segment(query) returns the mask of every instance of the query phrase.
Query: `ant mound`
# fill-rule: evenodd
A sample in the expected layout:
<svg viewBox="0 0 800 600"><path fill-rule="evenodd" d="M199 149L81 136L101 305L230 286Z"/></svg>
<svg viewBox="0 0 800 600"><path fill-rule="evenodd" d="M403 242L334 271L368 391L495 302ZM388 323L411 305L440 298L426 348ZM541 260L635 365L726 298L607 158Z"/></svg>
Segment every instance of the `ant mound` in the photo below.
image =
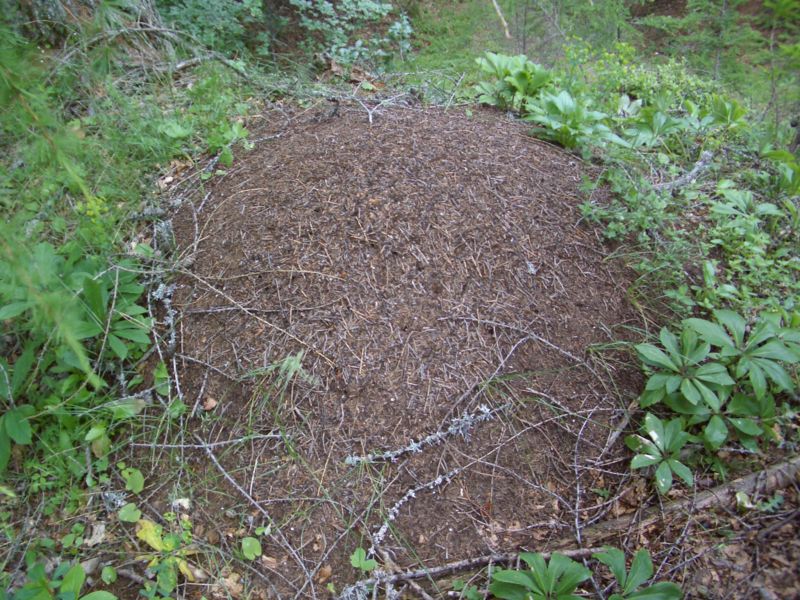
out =
<svg viewBox="0 0 800 600"><path fill-rule="evenodd" d="M359 547L386 569L429 567L499 551L544 549L610 510L604 498L617 483L616 465L603 468L617 453L606 445L639 380L610 354L592 351L621 337L638 319L626 300L627 272L610 261L593 231L580 223L580 182L587 168L577 157L528 136L526 127L492 112L393 107L366 112L361 105L343 105L337 110L286 115L282 126L252 133L256 146L176 213L173 228L190 267L181 274L173 303L180 316L177 362L184 399L207 451L198 450L196 505L202 531L242 532L273 523L253 583L281 597L312 597L333 582L338 590L362 576L349 559Z"/></svg>

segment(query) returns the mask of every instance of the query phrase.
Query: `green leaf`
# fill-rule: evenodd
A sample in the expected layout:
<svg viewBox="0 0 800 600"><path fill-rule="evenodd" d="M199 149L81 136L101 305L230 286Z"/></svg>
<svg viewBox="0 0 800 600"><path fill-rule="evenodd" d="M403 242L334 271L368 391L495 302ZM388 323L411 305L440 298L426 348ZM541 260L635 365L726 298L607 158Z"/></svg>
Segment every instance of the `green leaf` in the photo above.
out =
<svg viewBox="0 0 800 600"><path fill-rule="evenodd" d="M175 557L170 557L162 562L158 570L156 578L158 589L162 596L169 597L177 586L177 565Z"/></svg>
<svg viewBox="0 0 800 600"><path fill-rule="evenodd" d="M593 555L595 559L609 567L617 582L620 588L624 588L627 580L625 554L620 550L610 546L605 546L604 551Z"/></svg>
<svg viewBox="0 0 800 600"><path fill-rule="evenodd" d="M723 386L730 386L735 385L735 381L729 375L726 367L719 363L706 363L698 368L695 372L695 377L705 382L711 383Z"/></svg>
<svg viewBox="0 0 800 600"><path fill-rule="evenodd" d="M100 590L92 592L84 596L82 596L80 600L117 600L117 596L107 591Z"/></svg>
<svg viewBox="0 0 800 600"><path fill-rule="evenodd" d="M513 570L498 570L492 573L492 577L493 581L516 585L526 590L538 590L539 586L534 581L530 572Z"/></svg>
<svg viewBox="0 0 800 600"><path fill-rule="evenodd" d="M18 444L23 445L31 444L32 438L32 430L30 425L21 408L18 407L11 410L6 413L3 420L5 431L12 440Z"/></svg>
<svg viewBox="0 0 800 600"><path fill-rule="evenodd" d="M696 318L685 319L684 323L698 333L702 339L715 346L722 348L732 348L736 345L727 333L723 327L718 324L702 319Z"/></svg>
<svg viewBox="0 0 800 600"><path fill-rule="evenodd" d="M794 353L789 350L781 341L774 339L748 353L754 357L770 359L785 362L791 364L797 362L797 358Z"/></svg>
<svg viewBox="0 0 800 600"><path fill-rule="evenodd" d="M249 560L252 560L262 555L262 549L259 540L253 537L246 537L241 541L242 552L245 558Z"/></svg>
<svg viewBox="0 0 800 600"><path fill-rule="evenodd" d="M219 163L225 167L231 167L233 162L233 153L230 146L225 146L221 151L219 155Z"/></svg>
<svg viewBox="0 0 800 600"><path fill-rule="evenodd" d="M637 469L647 467L661 462L663 457L659 456L637 454L631 461L631 469Z"/></svg>
<svg viewBox="0 0 800 600"><path fill-rule="evenodd" d="M99 438L105 434L106 430L106 426L102 423L99 423L92 426L87 434L85 435L84 440L85 441L91 442Z"/></svg>
<svg viewBox="0 0 800 600"><path fill-rule="evenodd" d="M761 405L757 399L749 395L743 394L735 394L727 406L727 410L729 414L739 416L754 417L761 416Z"/></svg>
<svg viewBox="0 0 800 600"><path fill-rule="evenodd" d="M126 483L126 489L138 495L144 488L144 478L140 470L128 467L122 470L121 475Z"/></svg>
<svg viewBox="0 0 800 600"><path fill-rule="evenodd" d="M698 404L702 399L702 395L694 382L690 379L685 379L681 382L680 389L681 394L692 404Z"/></svg>
<svg viewBox="0 0 800 600"><path fill-rule="evenodd" d="M700 381L693 381L693 385L700 393L703 400L713 412L718 412L721 407L721 401L717 394Z"/></svg>
<svg viewBox="0 0 800 600"><path fill-rule="evenodd" d="M76 564L69 569L65 575L59 588L60 593L66 592L74 594L74 598L78 598L81 589L84 583L86 576L85 572L80 564Z"/></svg>
<svg viewBox="0 0 800 600"><path fill-rule="evenodd" d="M746 327L746 323L745 319L733 311L727 310L715 310L713 313L716 320L724 325L734 336L735 346L740 347L742 346L744 339Z"/></svg>
<svg viewBox="0 0 800 600"><path fill-rule="evenodd" d="M647 364L664 368L670 371L676 372L679 370L675 363L662 351L652 344L643 344L638 344L634 347L641 360Z"/></svg>
<svg viewBox="0 0 800 600"><path fill-rule="evenodd" d="M559 553L554 553L551 557L549 567L555 574L555 592L560 597L564 595L572 593L580 583L590 578L592 574L590 570L583 565Z"/></svg>
<svg viewBox="0 0 800 600"><path fill-rule="evenodd" d="M366 559L366 551L362 548L357 548L350 557L350 562L352 566L363 571L368 572L377 568L377 562L373 559Z"/></svg>
<svg viewBox="0 0 800 600"><path fill-rule="evenodd" d="M749 436L757 436L763 434L763 429L755 422L751 419L747 418L739 418L729 417L728 420L737 430Z"/></svg>
<svg viewBox="0 0 800 600"><path fill-rule="evenodd" d="M661 494L666 494L672 486L672 472L667 462L665 461L660 464L656 470L655 477L655 481L657 489Z"/></svg>
<svg viewBox="0 0 800 600"><path fill-rule="evenodd" d="M655 404L659 402L664 398L665 394L663 389L656 390L647 390L640 395L639 400L639 404L641 408L646 408Z"/></svg>
<svg viewBox="0 0 800 600"><path fill-rule="evenodd" d="M690 488L693 484L693 475L691 470L678 460L674 459L669 459L667 462L671 470L683 480Z"/></svg>
<svg viewBox="0 0 800 600"><path fill-rule="evenodd" d="M660 330L659 338L662 344L669 354L675 359L679 360L681 356L681 353L678 341L675 335L665 327Z"/></svg>
<svg viewBox="0 0 800 600"><path fill-rule="evenodd" d="M0 475L4 472L10 459L11 449L11 444L10 439L7 434L4 427L4 416L0 418Z"/></svg>
<svg viewBox="0 0 800 600"><path fill-rule="evenodd" d="M115 335L121 338L146 346L150 344L148 328L141 324L136 324L133 328L127 326L123 327L115 325L112 330Z"/></svg>
<svg viewBox="0 0 800 600"><path fill-rule="evenodd" d="M634 591L646 581L652 577L653 573L653 567L649 552L644 549L640 549L636 553L632 562L627 581L623 589L623 595L626 595Z"/></svg>
<svg viewBox="0 0 800 600"><path fill-rule="evenodd" d="M111 566L104 566L101 572L101 577L102 581L108 585L114 583L117 579L117 573L115 568Z"/></svg>
<svg viewBox="0 0 800 600"><path fill-rule="evenodd" d="M493 572L493 580L489 587L489 590L493 597L503 600L528 600L531 598L530 591L526 588L514 584L496 580L495 580ZM540 598L543 596L539 596L535 598Z"/></svg>
<svg viewBox="0 0 800 600"><path fill-rule="evenodd" d="M0 321L3 321L11 319L21 314L33 305L33 302L29 301L22 301L20 302L14 302L6 305L0 308Z"/></svg>
<svg viewBox="0 0 800 600"><path fill-rule="evenodd" d="M110 332L107 338L107 342L109 347L119 359L123 360L127 357L128 353L128 349L126 344L115 335Z"/></svg>
<svg viewBox="0 0 800 600"><path fill-rule="evenodd" d="M131 523L135 523L139 521L141 517L141 512L134 503L128 503L119 510L118 515L118 519L123 522Z"/></svg>
<svg viewBox="0 0 800 600"><path fill-rule="evenodd" d="M162 133L168 137L174 139L182 139L191 135L192 131L191 129L183 126L175 120L168 120L161 124L158 129Z"/></svg>
<svg viewBox="0 0 800 600"><path fill-rule="evenodd" d="M107 403L104 408L110 411L113 419L120 420L132 417L140 413L146 407L147 403L143 398L129 397Z"/></svg>
<svg viewBox="0 0 800 600"><path fill-rule="evenodd" d="M12 395L17 396L23 388L31 368L35 362L36 355L35 351L39 345L33 342L28 344L26 348L13 365L13 372L11 380Z"/></svg>
<svg viewBox="0 0 800 600"><path fill-rule="evenodd" d="M749 371L749 379L757 399L762 399L766 395L767 389L767 384L765 375L761 367L751 360Z"/></svg>
<svg viewBox="0 0 800 600"><path fill-rule="evenodd" d="M681 588L674 583L662 582L639 591L625 597L626 600L680 600L683 596Z"/></svg>
<svg viewBox="0 0 800 600"><path fill-rule="evenodd" d="M662 421L657 417L651 413L647 413L644 420L645 429L651 439L656 446L663 454L667 449L665 443L664 426Z"/></svg>
<svg viewBox="0 0 800 600"><path fill-rule="evenodd" d="M90 319L94 319L101 328L104 328L107 316L107 292L105 287L100 280L95 280L90 276L86 276L83 282L83 296L86 303L92 314Z"/></svg>
<svg viewBox="0 0 800 600"><path fill-rule="evenodd" d="M717 415L713 415L704 429L703 433L703 437L710 449L715 450L721 447L728 437L728 430L723 419Z"/></svg>
<svg viewBox="0 0 800 600"><path fill-rule="evenodd" d="M157 393L163 397L168 396L170 388L170 381L168 371L165 363L161 360L156 366L153 373L154 381L154 386Z"/></svg>
<svg viewBox="0 0 800 600"><path fill-rule="evenodd" d="M769 379L779 386L782 390L791 392L795 388L794 383L791 377L781 365L768 359L757 358L753 358L752 362L764 372Z"/></svg>

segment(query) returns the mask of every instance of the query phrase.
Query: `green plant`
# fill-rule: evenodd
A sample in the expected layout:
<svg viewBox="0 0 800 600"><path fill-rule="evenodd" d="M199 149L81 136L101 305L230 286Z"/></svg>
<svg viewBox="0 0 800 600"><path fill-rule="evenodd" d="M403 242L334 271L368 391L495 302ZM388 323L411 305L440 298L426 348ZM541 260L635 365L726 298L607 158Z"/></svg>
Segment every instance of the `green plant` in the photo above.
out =
<svg viewBox="0 0 800 600"><path fill-rule="evenodd" d="M666 328L662 328L659 336L663 349L649 343L639 344L635 347L638 356L653 372L648 378L645 389L639 400L640 406L648 407L661 401L669 395L678 392L689 402L694 405L703 402L712 407L717 408L721 405L716 391L721 387L735 384L722 363L710 360L711 345L701 339L693 329L687 328L683 330L679 339Z"/></svg>
<svg viewBox="0 0 800 600"><path fill-rule="evenodd" d="M452 586L454 591L460 592L461 596L467 600L483 600L484 596L479 590L477 586L473 585L468 587L464 581L460 579L453 580Z"/></svg>
<svg viewBox="0 0 800 600"><path fill-rule="evenodd" d="M625 147L628 143L612 132L605 122L609 117L604 113L590 109L591 100L587 98L575 97L566 90L562 90L557 93L546 93L536 100L529 99L524 106L527 113L524 119L538 124L543 127L536 131L568 149L579 147L602 146L609 141Z"/></svg>
<svg viewBox="0 0 800 600"><path fill-rule="evenodd" d="M475 60L482 72L491 77L491 81L480 81L476 86L479 102L506 110L519 111L523 109L526 102L537 97L550 83L552 79L552 73L541 66L530 61L525 55L511 56L490 52L486 52L484 56Z"/></svg>
<svg viewBox="0 0 800 600"><path fill-rule="evenodd" d="M573 593L579 584L591 577L591 571L586 567L559 553L553 553L548 563L540 553L520 553L520 558L529 566L529 570L521 571L510 569L498 569L492 573L492 581L489 587L490 593L496 597L507 600L524 600L528 598L535 600L576 600L580 598Z"/></svg>
<svg viewBox="0 0 800 600"><path fill-rule="evenodd" d="M350 557L350 563L355 568L365 572L369 572L377 568L377 562L373 559L368 559L366 552L363 548L357 548Z"/></svg>
<svg viewBox="0 0 800 600"><path fill-rule="evenodd" d="M14 592L0 591L0 598L10 600L116 600L116 595L106 591L96 591L80 595L86 579L86 575L81 564L72 565L64 561L57 566L51 575L47 576L44 564L40 563L35 564L27 571L27 582L19 589Z"/></svg>
<svg viewBox="0 0 800 600"><path fill-rule="evenodd" d="M214 0L201 2L197 0L159 0L156 4L166 21L175 27L192 36L204 45L215 50L229 54L245 52L248 42L256 41L247 32L248 28L252 29L264 24L265 16L260 2L249 0L238 2L230 0ZM268 49L268 39L259 38L258 50L263 54L265 41Z"/></svg>
<svg viewBox="0 0 800 600"><path fill-rule="evenodd" d="M306 44L307 49L325 51L332 59L345 64L352 64L356 62L389 57L394 48L405 54L410 48L409 38L412 32L409 20L402 14L388 26L384 36L373 36L366 40L360 35L371 28L377 28L396 8L390 3L371 0L342 0L336 3L325 0L288 0L292 7L297 11L300 26L309 34Z"/></svg>
<svg viewBox="0 0 800 600"><path fill-rule="evenodd" d="M665 327L659 335L664 350L651 344L636 345L636 352L651 372L639 402L644 408L660 402L689 420L674 419L666 426L654 415L648 414L643 426L652 441L636 436L629 438L629 447L639 453L631 462L634 469L658 464L655 483L662 493L670 488L672 470L689 484L691 474L677 459L677 454L691 437L683 426L698 429L698 438L709 451L716 451L733 435L746 447L755 450L760 436L775 437L771 427L776 418L775 395L796 390L795 382L785 367L799 362L800 331L794 326L786 327L780 314L763 314L750 326L742 316L730 310L714 310L712 320L693 318L684 320L680 340Z"/></svg>
<svg viewBox="0 0 800 600"><path fill-rule="evenodd" d="M248 560L252 560L262 555L262 550L261 545L258 539L253 537L244 537L241 542L241 548L243 556Z"/></svg>
<svg viewBox="0 0 800 600"><path fill-rule="evenodd" d="M715 322L696 318L686 319L685 325L695 331L703 340L719 349L719 360L730 369L737 382L741 385L746 375L749 384L743 388L747 391L751 389L757 399L763 399L769 391L769 382L773 383L778 391L793 392L796 386L782 364L794 364L800 361L795 345L800 333L797 329L782 327L780 315L767 314L758 319L748 332L748 322L740 315L730 310L718 310L713 312Z"/></svg>
<svg viewBox="0 0 800 600"><path fill-rule="evenodd" d="M644 107L638 114L635 120L632 120L632 128L625 131L633 146L643 146L651 148L661 143L665 137L686 129L686 122L682 119L675 118L666 114L655 107Z"/></svg>
<svg viewBox="0 0 800 600"><path fill-rule="evenodd" d="M142 410L141 400L115 400L105 395L105 381L98 375L107 373L107 360L141 357L150 345L151 320L138 301L145 288L136 281L134 261L124 261L114 268L104 269L101 256L82 256L78 244L67 245L58 250L48 243L39 243L30 254L24 252L24 245L11 246L11 234L0 247L5 253L0 262L0 272L3 276L0 286L1 317L9 326L6 332L13 344L8 355L17 359L12 362L0 357L0 399L7 408L0 430L0 473L7 466L11 442L30 447L37 432L41 440L54 435L65 451L71 440L88 442L97 458L104 456L111 444L106 422L97 418L104 416L117 423Z"/></svg>
<svg viewBox="0 0 800 600"><path fill-rule="evenodd" d="M656 487L661 494L666 494L671 488L673 480L673 473L678 476L690 487L693 483L693 475L691 470L679 460L681 451L691 437L684 429L682 418L676 418L666 423L651 413L646 413L642 428L650 439L637 435L626 436L625 442L628 447L636 453L631 462L631 468L638 469L655 466L655 479Z"/></svg>
<svg viewBox="0 0 800 600"><path fill-rule="evenodd" d="M795 155L785 150L773 150L765 153L765 158L772 159L778 172L777 181L777 186L780 191L785 193L790 196L797 196L800 192L800 163Z"/></svg>
<svg viewBox="0 0 800 600"><path fill-rule="evenodd" d="M580 584L592 576L592 570L559 553L553 553L548 563L540 553L520 553L520 558L529 566L529 570L500 569L493 571L489 591L494 597L506 600L576 600L582 597L574 593ZM653 576L653 567L648 550L641 549L635 554L630 570L626 571L625 556L620 550L606 546L602 552L592 555L597 560L610 568L620 591L610 596L610 600L679 600L682 596L680 588L672 583L657 583L651 586L641 587Z"/></svg>
<svg viewBox="0 0 800 600"><path fill-rule="evenodd" d="M145 581L143 589L139 591L145 598L152 599L160 597L169 597L178 585L178 573L182 574L188 581L195 581L194 575L188 561L188 557L196 551L191 548L191 521L184 519L180 520L181 531L164 533L163 527L147 519L139 519L137 523L136 536L151 548L153 553L144 557L148 562L148 567L156 576L155 582Z"/></svg>
<svg viewBox="0 0 800 600"><path fill-rule="evenodd" d="M643 584L652 578L654 570L648 550L641 549L634 555L629 572L626 568L625 554L617 548L605 546L603 552L593 554L594 558L609 568L615 578L619 591L610 596L608 600L678 600L683 596L680 587L673 583L663 582L642 588Z"/></svg>

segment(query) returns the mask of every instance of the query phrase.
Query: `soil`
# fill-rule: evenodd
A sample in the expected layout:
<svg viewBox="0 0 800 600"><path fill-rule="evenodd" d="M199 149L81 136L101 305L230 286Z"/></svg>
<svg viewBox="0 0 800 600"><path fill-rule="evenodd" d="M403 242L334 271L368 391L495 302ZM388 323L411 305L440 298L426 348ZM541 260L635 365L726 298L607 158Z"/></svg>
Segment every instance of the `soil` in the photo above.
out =
<svg viewBox="0 0 800 600"><path fill-rule="evenodd" d="M226 471L267 509L287 542L266 542L267 572L275 595L309 594L299 562L310 570L330 566L329 580L339 588L359 577L348 561L355 548L376 546L376 556L400 566L429 565L492 551L539 546L570 531L578 502L587 521L608 510L599 496L575 489L613 488L622 474L586 470L603 451L611 428L640 385L639 376L611 360L595 361L591 348L617 340L639 323L624 294L630 275L610 260L593 232L580 225L581 179L589 167L573 155L529 136L525 126L491 111L427 109L412 103L376 108L375 103L331 106L305 112L272 114L250 138L262 141L174 216L177 243L192 266L179 279L173 305L181 312L178 358L184 402L202 417L202 439L212 443L255 433L284 435L285 444L268 439L214 448ZM451 426L454 419L489 412L488 418L438 443L392 461L350 467L346 458L400 448ZM201 531L231 529L215 516L234 505L261 525L265 517L231 489L225 497L211 485L194 502L211 508ZM414 488L424 488L401 505L384 540L375 537L396 503ZM424 487L446 473L448 481Z"/></svg>

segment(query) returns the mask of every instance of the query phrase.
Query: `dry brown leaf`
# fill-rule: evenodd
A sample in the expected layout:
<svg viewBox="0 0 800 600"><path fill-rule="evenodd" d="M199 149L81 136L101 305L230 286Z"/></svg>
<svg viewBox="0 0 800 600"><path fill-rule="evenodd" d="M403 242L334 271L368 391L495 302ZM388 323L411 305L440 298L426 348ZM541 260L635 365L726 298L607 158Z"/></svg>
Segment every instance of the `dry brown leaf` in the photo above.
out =
<svg viewBox="0 0 800 600"><path fill-rule="evenodd" d="M233 572L222 580L222 584L225 589L233 598L237 598L241 596L244 590L244 586L240 582L241 577L237 572Z"/></svg>
<svg viewBox="0 0 800 600"><path fill-rule="evenodd" d="M272 570L276 570L278 566L278 560L272 556L262 555L261 560L262 564L267 568Z"/></svg>
<svg viewBox="0 0 800 600"><path fill-rule="evenodd" d="M319 570L317 578L317 582L320 584L325 584L332 574L332 567L329 565L325 565Z"/></svg>
<svg viewBox="0 0 800 600"><path fill-rule="evenodd" d="M97 522L92 525L92 531L91 535L83 542L85 546L92 547L97 545L106 540L106 526L104 522Z"/></svg>

